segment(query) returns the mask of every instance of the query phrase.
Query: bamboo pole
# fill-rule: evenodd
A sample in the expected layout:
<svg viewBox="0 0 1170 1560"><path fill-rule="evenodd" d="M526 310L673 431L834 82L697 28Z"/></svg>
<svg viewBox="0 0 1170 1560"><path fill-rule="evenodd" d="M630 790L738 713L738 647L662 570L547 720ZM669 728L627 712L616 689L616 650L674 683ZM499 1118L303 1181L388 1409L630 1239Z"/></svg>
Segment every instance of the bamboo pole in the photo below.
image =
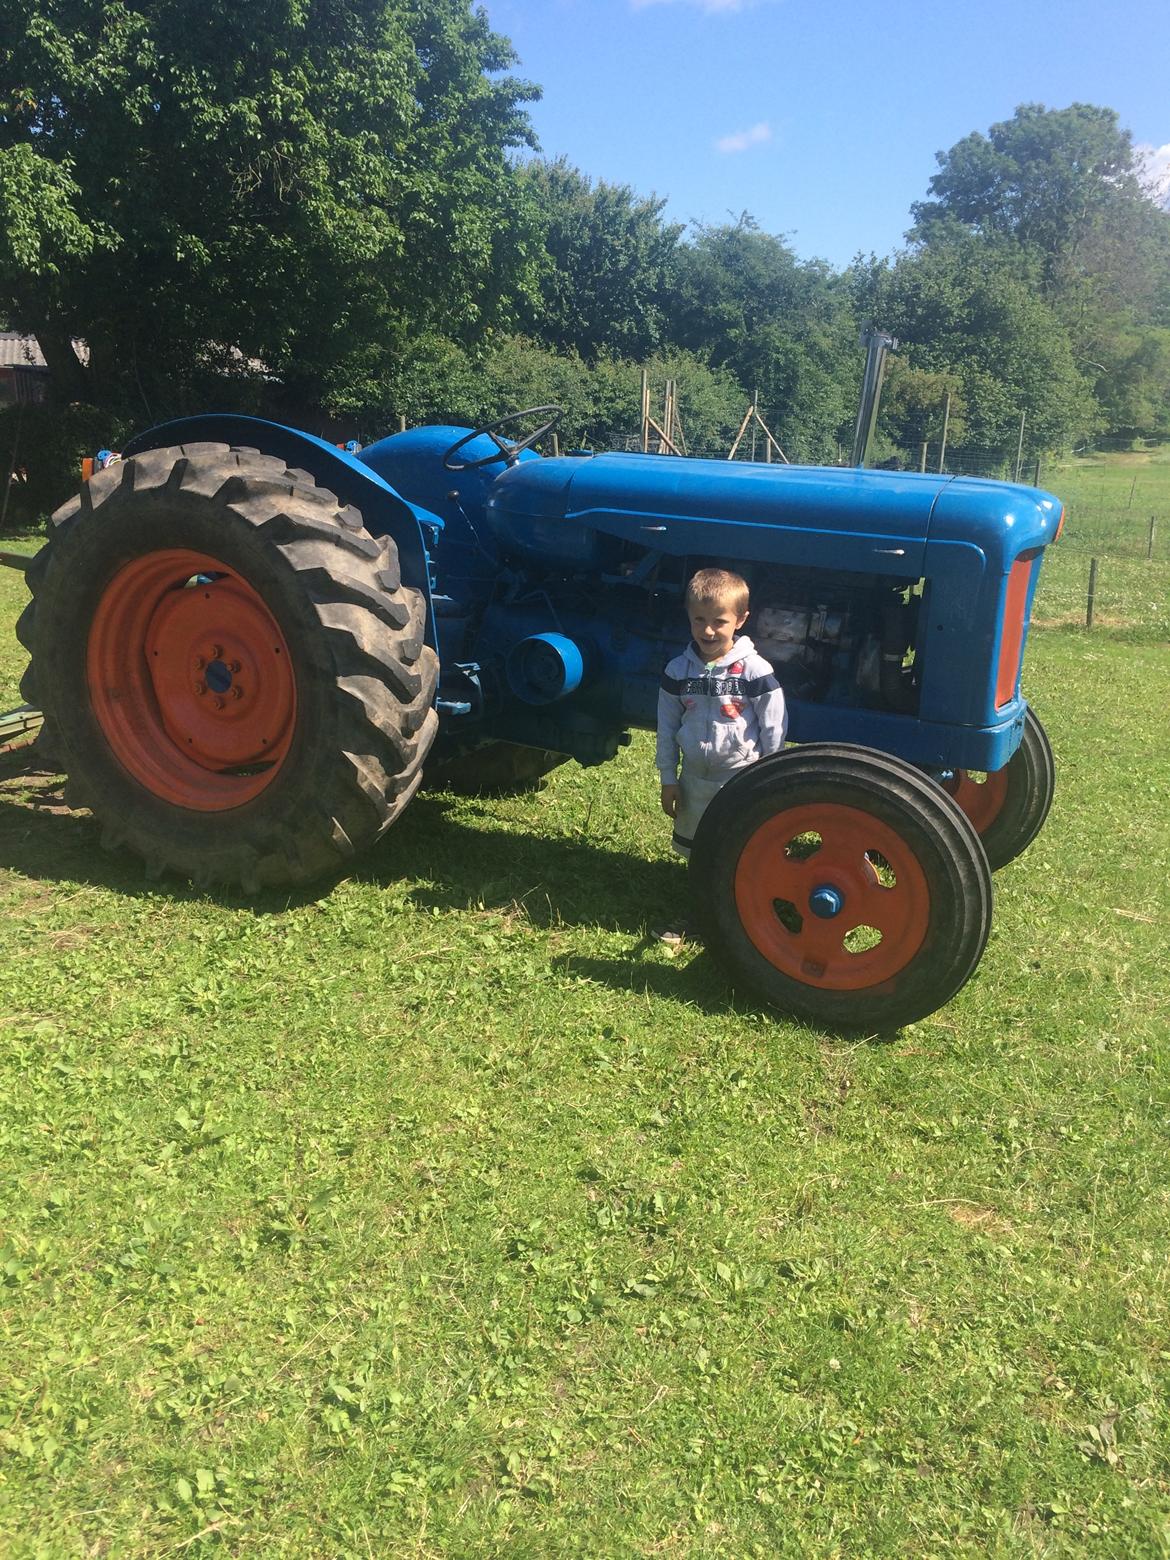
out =
<svg viewBox="0 0 1170 1560"><path fill-rule="evenodd" d="M730 462L734 457L754 411L754 406L749 406L745 414L727 457Z"/></svg>
<svg viewBox="0 0 1170 1560"><path fill-rule="evenodd" d="M790 464L789 460L778 441L759 414L757 409L755 413L756 420L764 433L768 442L767 447L768 451L767 460L771 459L770 451L774 448L783 464Z"/></svg>
<svg viewBox="0 0 1170 1560"><path fill-rule="evenodd" d="M682 453L668 436L665 430L650 416L647 420L649 429L659 436L660 446L658 453L671 453L677 455Z"/></svg>
<svg viewBox="0 0 1170 1560"><path fill-rule="evenodd" d="M1090 561L1090 567L1087 596L1086 611L1086 628L1091 628L1093 623L1094 607L1097 581L1098 561L1094 556Z"/></svg>

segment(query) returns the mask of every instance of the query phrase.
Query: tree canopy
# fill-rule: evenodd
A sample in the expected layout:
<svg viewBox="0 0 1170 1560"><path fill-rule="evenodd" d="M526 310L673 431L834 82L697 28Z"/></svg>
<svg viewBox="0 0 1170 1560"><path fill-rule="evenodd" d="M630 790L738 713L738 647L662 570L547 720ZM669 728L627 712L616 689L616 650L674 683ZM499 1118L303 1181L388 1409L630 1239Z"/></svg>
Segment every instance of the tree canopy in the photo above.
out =
<svg viewBox="0 0 1170 1560"><path fill-rule="evenodd" d="M91 429L86 402L114 429L215 403L299 418L332 415L366 438L404 418L482 421L517 403L563 401L567 437L604 448L636 434L639 372L676 380L690 447L725 448L751 399L794 460L834 460L851 437L863 362L858 330L870 320L899 337L880 428L886 454L909 465L937 435L948 406L950 451L979 452L986 470L1015 443L1023 414L1031 447L1058 447L1102 429L1131 437L1170 433L1170 217L1144 191L1131 139L1112 109L1079 103L1055 110L1034 103L941 153L903 252L884 260L858 258L845 272L799 258L783 236L762 231L751 217L687 229L664 218L665 201L538 156L527 110L539 88L512 76L513 50L469 0L135 0L0 0L0 319L38 338L60 400L80 407L59 419L60 429ZM71 351L74 337L89 343L88 368Z"/></svg>
<svg viewBox="0 0 1170 1560"><path fill-rule="evenodd" d="M537 294L525 303L521 317L528 334L554 348L565 347L589 359L606 352L640 359L656 349L664 339L667 294L682 226L662 222L663 200L639 197L627 186L591 181L563 159L552 162L533 161L521 170L521 184L534 202L543 240L544 257Z"/></svg>
<svg viewBox="0 0 1170 1560"><path fill-rule="evenodd" d="M468 0L425 0L402 8L380 0L140 0L134 9L106 0L0 0L0 35L9 40L0 63L0 172L8 223L0 242L0 307L14 325L35 333L53 364L72 334L90 341L92 394L128 373L149 403L207 360L220 369L254 358L290 386L344 403L358 400L409 335L435 327L459 341L505 319L534 276L535 228L508 164L508 152L533 140L524 108L538 90L505 74L513 52Z"/></svg>

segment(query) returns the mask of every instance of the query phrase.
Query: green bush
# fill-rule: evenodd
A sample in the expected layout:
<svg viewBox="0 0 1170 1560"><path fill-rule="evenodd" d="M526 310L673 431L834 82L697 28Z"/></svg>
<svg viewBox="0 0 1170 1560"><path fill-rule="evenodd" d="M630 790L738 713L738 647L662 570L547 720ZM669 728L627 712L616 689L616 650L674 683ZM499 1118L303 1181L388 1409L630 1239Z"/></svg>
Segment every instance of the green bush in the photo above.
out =
<svg viewBox="0 0 1170 1560"><path fill-rule="evenodd" d="M18 529L50 514L78 490L82 460L104 447L117 450L132 430L128 419L89 405L75 404L64 407L48 404L8 407L0 411L0 481L6 481L9 471L26 473L25 479L12 481L5 518L5 529Z"/></svg>

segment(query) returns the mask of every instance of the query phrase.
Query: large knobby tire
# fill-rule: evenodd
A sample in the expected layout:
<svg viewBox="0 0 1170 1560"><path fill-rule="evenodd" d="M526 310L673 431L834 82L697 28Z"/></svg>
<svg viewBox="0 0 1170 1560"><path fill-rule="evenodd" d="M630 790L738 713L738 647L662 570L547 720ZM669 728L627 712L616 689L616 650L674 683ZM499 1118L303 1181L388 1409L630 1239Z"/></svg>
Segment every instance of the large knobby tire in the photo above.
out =
<svg viewBox="0 0 1170 1560"><path fill-rule="evenodd" d="M54 533L27 573L33 597L17 631L32 656L23 693L45 713L46 746L69 779L66 799L94 811L105 847L137 853L153 873L171 869L202 883L234 884L246 889L301 884L333 872L376 840L404 808L421 781L423 759L434 738L437 658L424 643L424 598L401 583L395 543L368 535L360 513L275 457L226 445L201 444L147 451L97 474L53 517Z"/></svg>
<svg viewBox="0 0 1170 1560"><path fill-rule="evenodd" d="M699 823L690 863L694 904L712 950L755 994L776 1007L831 1029L882 1032L923 1018L949 1001L974 972L985 946L991 922L991 876L984 851L971 824L935 783L904 762L864 748L829 743L803 745L747 768L720 791Z"/></svg>
<svg viewBox="0 0 1170 1560"><path fill-rule="evenodd" d="M568 760L564 754L504 741L494 741L442 763L427 767L427 790L441 788L463 795L485 797L501 797L524 794L540 789L546 775Z"/></svg>
<svg viewBox="0 0 1170 1560"><path fill-rule="evenodd" d="M1029 707L1026 714L1022 739L1011 759L1001 770L984 774L963 770L943 785L977 829L993 872L1019 856L1038 834L1047 817L1055 791L1055 766L1051 747L1041 722Z"/></svg>

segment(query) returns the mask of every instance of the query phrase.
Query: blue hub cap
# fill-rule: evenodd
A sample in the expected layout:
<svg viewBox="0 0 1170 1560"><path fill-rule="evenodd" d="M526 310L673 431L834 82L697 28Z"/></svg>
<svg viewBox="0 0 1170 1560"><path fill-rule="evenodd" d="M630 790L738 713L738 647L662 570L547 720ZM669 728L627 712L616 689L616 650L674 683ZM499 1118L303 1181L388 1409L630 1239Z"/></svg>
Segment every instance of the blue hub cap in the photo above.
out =
<svg viewBox="0 0 1170 1560"><path fill-rule="evenodd" d="M840 891L828 884L816 887L809 895L809 910L816 916L823 919L830 919L838 915L843 907L844 898Z"/></svg>

